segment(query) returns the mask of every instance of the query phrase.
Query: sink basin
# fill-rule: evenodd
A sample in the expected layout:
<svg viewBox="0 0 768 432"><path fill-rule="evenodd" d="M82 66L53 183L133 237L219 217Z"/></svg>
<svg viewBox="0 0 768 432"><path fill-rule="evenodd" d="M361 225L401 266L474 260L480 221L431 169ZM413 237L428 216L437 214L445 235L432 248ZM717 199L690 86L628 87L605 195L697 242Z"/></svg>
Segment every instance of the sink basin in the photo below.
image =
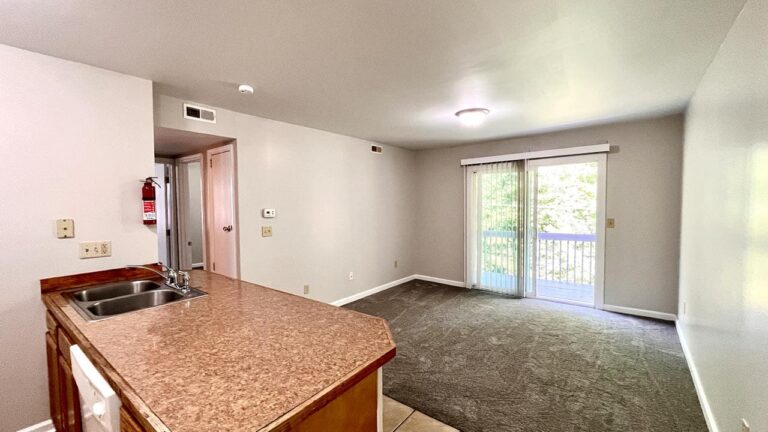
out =
<svg viewBox="0 0 768 432"><path fill-rule="evenodd" d="M191 299L207 295L206 293L193 287L186 293L171 288L161 283L150 280L139 280L141 281L121 282L108 284L70 292L64 293L76 311L84 318L89 321L94 321L104 319L125 313L147 309Z"/></svg>
<svg viewBox="0 0 768 432"><path fill-rule="evenodd" d="M97 302L85 308L94 315L98 317L110 316L153 307L173 302L185 296L179 292L166 289L151 291Z"/></svg>
<svg viewBox="0 0 768 432"><path fill-rule="evenodd" d="M161 284L150 280L141 280L139 281L134 281L120 282L101 286L82 290L77 292L73 295L74 299L81 302L86 302L104 300L127 295L132 294L140 293L161 288Z"/></svg>

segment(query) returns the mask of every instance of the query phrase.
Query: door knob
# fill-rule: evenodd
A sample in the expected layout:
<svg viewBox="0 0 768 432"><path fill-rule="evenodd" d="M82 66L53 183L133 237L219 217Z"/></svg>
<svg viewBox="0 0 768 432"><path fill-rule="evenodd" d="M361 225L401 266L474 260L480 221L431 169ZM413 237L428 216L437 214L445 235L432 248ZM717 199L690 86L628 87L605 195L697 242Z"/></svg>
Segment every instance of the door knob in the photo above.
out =
<svg viewBox="0 0 768 432"><path fill-rule="evenodd" d="M223 227L223 230L227 232L228 232L232 231L233 227L232 225L228 225L228 226Z"/></svg>

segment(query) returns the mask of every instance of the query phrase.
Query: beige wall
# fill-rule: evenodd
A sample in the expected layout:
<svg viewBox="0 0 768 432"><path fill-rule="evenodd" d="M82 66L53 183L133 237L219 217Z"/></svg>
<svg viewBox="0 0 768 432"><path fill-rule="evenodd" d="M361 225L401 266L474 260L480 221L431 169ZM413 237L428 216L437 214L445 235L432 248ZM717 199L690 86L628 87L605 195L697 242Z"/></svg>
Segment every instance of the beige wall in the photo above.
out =
<svg viewBox="0 0 768 432"><path fill-rule="evenodd" d="M768 431L768 248L768 50L768 0L749 0L714 59L695 94L687 114L684 162L680 286L680 324L716 424L713 430L727 431L740 430L740 419L747 418L753 431Z"/></svg>
<svg viewBox="0 0 768 432"><path fill-rule="evenodd" d="M331 302L415 273L413 243L416 225L415 154L411 151L385 145L383 154L371 154L368 141L219 109L216 125L182 119L182 100L159 95L155 100L157 126L237 138L241 273L242 279L296 294L302 294L304 284L310 284L310 298ZM277 208L276 219L262 219L260 212L264 207ZM261 238L261 224L273 226L273 237ZM346 275L354 271L354 280L350 281Z"/></svg>
<svg viewBox="0 0 768 432"><path fill-rule="evenodd" d="M669 313L677 313L677 290L683 117L677 116L585 128L526 137L417 152L418 190L418 236L416 269L422 274L463 282L463 175L460 159L547 149L596 144L608 142L613 146L607 164L607 217L616 219L616 228L606 230L605 304Z"/></svg>
<svg viewBox="0 0 768 432"><path fill-rule="evenodd" d="M39 278L119 267L129 263L144 263L157 261L156 233L141 223L140 179L153 174L152 83L148 81L0 45L0 201L0 296L0 390L0 431L14 431L49 418L46 377L44 309L40 300ZM113 257L85 260L78 259L78 242L88 240L112 240ZM56 218L75 218L76 239L57 239L55 235Z"/></svg>

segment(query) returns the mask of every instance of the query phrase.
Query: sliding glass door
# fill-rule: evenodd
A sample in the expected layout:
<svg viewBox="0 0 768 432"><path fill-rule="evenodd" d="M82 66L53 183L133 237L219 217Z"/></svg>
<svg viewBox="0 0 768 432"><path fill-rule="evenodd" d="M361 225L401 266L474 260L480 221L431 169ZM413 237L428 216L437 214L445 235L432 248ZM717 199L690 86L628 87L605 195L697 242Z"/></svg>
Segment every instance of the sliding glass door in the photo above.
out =
<svg viewBox="0 0 768 432"><path fill-rule="evenodd" d="M604 194L604 154L533 160L527 162L528 182L527 205L528 213L527 240L528 272L526 296L601 307L602 293Z"/></svg>
<svg viewBox="0 0 768 432"><path fill-rule="evenodd" d="M473 165L467 167L467 203L466 216L467 267L466 271L468 287L488 290L500 293L602 307L603 241L604 213L605 153L587 155Z"/></svg>

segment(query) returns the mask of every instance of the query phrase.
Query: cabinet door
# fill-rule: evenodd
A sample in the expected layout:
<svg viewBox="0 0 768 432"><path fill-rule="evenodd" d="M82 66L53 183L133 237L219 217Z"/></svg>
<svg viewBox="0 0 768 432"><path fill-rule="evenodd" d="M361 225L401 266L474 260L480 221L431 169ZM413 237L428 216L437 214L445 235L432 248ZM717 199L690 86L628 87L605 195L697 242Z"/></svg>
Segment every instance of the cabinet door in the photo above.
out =
<svg viewBox="0 0 768 432"><path fill-rule="evenodd" d="M64 431L71 432L82 432L81 420L80 403L78 390L73 376L71 371L71 367L63 357L59 355L59 364L60 392L62 400Z"/></svg>
<svg viewBox="0 0 768 432"><path fill-rule="evenodd" d="M58 359L57 347L55 339L50 332L46 332L46 349L47 355L48 377L50 408L50 413L53 424L56 430L60 431L64 430L64 426L62 420L61 398Z"/></svg>

